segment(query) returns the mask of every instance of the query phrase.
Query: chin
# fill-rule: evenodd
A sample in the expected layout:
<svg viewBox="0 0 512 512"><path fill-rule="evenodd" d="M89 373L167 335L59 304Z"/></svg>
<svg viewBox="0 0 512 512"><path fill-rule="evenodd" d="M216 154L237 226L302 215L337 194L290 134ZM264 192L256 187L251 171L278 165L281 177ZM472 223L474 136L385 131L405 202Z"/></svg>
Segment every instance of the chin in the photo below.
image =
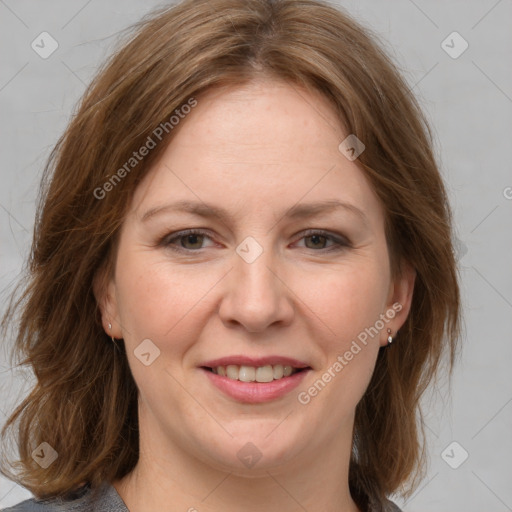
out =
<svg viewBox="0 0 512 512"><path fill-rule="evenodd" d="M216 451L212 446L208 451L208 457L216 468L225 471L244 477L259 477L268 476L267 470L277 470L285 464L291 461L306 447L307 443L303 437L294 442L294 436L277 436L271 429L276 427L274 422L272 428L250 432L245 432L244 435L237 434L228 440L223 440Z"/></svg>

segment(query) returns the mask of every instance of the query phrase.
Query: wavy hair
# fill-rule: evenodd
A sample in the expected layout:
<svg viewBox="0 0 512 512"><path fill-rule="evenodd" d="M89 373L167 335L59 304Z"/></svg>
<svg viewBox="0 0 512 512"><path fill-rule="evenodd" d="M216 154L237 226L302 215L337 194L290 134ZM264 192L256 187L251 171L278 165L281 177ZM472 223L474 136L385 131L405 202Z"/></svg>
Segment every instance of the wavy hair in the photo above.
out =
<svg viewBox="0 0 512 512"><path fill-rule="evenodd" d="M14 328L14 354L35 373L35 386L8 419L2 431L2 442L16 426L16 460L3 461L1 472L40 498L64 496L87 481L94 487L123 477L133 469L138 459L137 391L122 344L112 344L103 329L93 286L96 276L112 274L119 231L134 190L173 137L172 129L149 154L115 182L115 192L100 193L160 124L167 122L183 104L210 88L225 85L241 85L261 77L285 81L322 94L329 101L347 133L355 134L367 146L356 162L370 181L385 211L385 225L392 275L399 275L405 261L417 271L411 309L392 350L380 350L373 377L356 410L349 480L351 490L383 498L391 493L411 494L423 476L426 457L420 398L445 365L451 373L459 349L460 327L460 299L452 230L452 213L434 153L433 132L398 67L384 50L377 36L343 12L320 0L188 0L153 12L136 25L129 37L104 64L84 94L73 117L46 164L37 209L32 248L26 268L26 279L12 296L2 323L5 341L8 325ZM33 449L46 441L59 455L49 467L43 469L32 457Z"/></svg>

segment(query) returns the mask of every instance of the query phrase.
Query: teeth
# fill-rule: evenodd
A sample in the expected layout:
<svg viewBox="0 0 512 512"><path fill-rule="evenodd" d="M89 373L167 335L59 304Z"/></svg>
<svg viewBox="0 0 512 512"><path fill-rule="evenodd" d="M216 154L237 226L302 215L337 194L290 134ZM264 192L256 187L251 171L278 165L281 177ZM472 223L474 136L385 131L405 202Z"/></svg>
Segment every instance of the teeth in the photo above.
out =
<svg viewBox="0 0 512 512"><path fill-rule="evenodd" d="M266 365L268 366L258 367L255 373L255 380L258 382L270 382L274 380L274 373L273 369L271 365Z"/></svg>
<svg viewBox="0 0 512 512"><path fill-rule="evenodd" d="M239 367L235 365L230 365L226 366L226 376L231 379L238 380L239 374Z"/></svg>
<svg viewBox="0 0 512 512"><path fill-rule="evenodd" d="M273 368L273 378L275 379L279 379L283 377L284 373L283 369L283 365L275 365Z"/></svg>
<svg viewBox="0 0 512 512"><path fill-rule="evenodd" d="M212 369L212 372L222 376L226 376L233 380L238 380L244 382L257 382L264 383L290 376L298 371L291 366L278 364L276 365L269 365L258 367L254 367L242 365L240 366L236 365L220 366Z"/></svg>
<svg viewBox="0 0 512 512"><path fill-rule="evenodd" d="M240 366L239 371L238 380L245 382L251 382L255 381L256 377L256 369L253 367L244 366Z"/></svg>

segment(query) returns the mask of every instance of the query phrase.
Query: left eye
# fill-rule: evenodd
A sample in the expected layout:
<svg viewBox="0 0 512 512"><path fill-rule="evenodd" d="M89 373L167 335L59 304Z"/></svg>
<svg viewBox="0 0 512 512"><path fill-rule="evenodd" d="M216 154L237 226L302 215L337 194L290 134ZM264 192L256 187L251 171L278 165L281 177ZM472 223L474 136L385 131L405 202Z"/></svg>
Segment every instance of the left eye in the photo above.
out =
<svg viewBox="0 0 512 512"><path fill-rule="evenodd" d="M176 251L181 252L195 252L203 248L202 243L206 237L211 240L207 233L201 230L189 230L179 233L169 238L163 239L163 244ZM325 250L339 249L349 246L348 241L331 234L319 230L303 233L301 240L310 240L311 244L306 244L306 248L310 249ZM325 247L326 242L331 241L331 246ZM177 245L175 242L181 242Z"/></svg>
<svg viewBox="0 0 512 512"><path fill-rule="evenodd" d="M319 245L324 245L328 241L332 242L330 247L346 245L341 240L334 236L321 232L312 232L312 233L304 235L301 239L307 240L308 238L311 242L311 245L305 244L307 248L314 249L325 249L328 247L319 247Z"/></svg>

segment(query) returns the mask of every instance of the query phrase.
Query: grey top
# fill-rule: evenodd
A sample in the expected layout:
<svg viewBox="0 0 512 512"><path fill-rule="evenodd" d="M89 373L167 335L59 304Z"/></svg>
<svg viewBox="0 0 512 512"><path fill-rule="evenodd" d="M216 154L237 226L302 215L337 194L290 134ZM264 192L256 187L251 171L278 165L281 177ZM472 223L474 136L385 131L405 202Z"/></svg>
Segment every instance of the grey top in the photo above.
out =
<svg viewBox="0 0 512 512"><path fill-rule="evenodd" d="M66 512L70 511L77 512L130 512L113 486L106 482L99 489L95 498L92 489L88 486L84 486L74 495L72 499L64 500L60 498L55 498L47 500L38 500L34 498L26 500L12 507L0 510L0 512ZM394 503L388 500L383 506L370 503L362 506L358 504L363 512L403 512Z"/></svg>
<svg viewBox="0 0 512 512"><path fill-rule="evenodd" d="M0 512L66 512L70 511L77 512L130 512L113 486L106 482L98 489L98 493L95 500L92 489L87 485L83 487L71 498L67 500L60 498L56 498L45 500L39 500L35 498L26 500L12 507L0 510Z"/></svg>

